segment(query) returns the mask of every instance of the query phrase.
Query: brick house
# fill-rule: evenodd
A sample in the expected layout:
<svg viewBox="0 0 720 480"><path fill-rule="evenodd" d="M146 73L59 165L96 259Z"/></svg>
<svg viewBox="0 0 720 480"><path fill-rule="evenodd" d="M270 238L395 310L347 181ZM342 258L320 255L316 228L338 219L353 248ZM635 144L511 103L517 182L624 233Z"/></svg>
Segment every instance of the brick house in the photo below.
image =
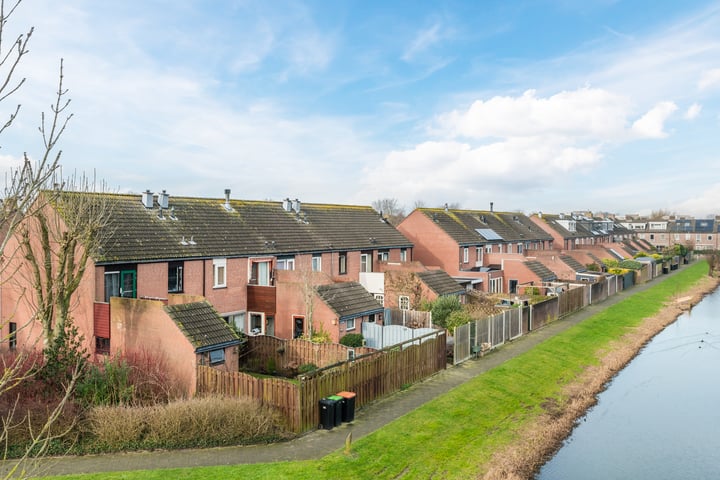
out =
<svg viewBox="0 0 720 480"><path fill-rule="evenodd" d="M513 292L517 285L536 280L537 276L526 263L536 252L552 248L553 237L539 227L528 217L520 213L488 211L439 208L421 208L415 210L398 225L398 230L414 243L414 259L429 267L442 269L467 289L473 289L492 293Z"/></svg>
<svg viewBox="0 0 720 480"><path fill-rule="evenodd" d="M222 319L241 332L269 334L292 339L298 329L308 332L302 298L302 278L308 278L311 285L357 281L361 272L374 272L379 266L378 260L402 263L412 258L412 243L378 215L371 207L315 204L301 204L298 200L277 202L232 200L227 189L224 198L171 197L165 192L155 195L149 191L139 194L81 194L108 197L113 206L112 237L102 250L93 254L76 294L73 316L90 352L106 354L133 348L154 348L154 340L143 335L141 330L157 316L169 317L159 306L207 301ZM33 307L20 300L24 286L3 284L0 313L5 329L30 322ZM120 319L114 298L137 299L133 303L137 335L119 335L117 327ZM30 325L14 336L14 346L32 344L39 336L38 329ZM10 244L5 252L13 252L14 245Z"/></svg>

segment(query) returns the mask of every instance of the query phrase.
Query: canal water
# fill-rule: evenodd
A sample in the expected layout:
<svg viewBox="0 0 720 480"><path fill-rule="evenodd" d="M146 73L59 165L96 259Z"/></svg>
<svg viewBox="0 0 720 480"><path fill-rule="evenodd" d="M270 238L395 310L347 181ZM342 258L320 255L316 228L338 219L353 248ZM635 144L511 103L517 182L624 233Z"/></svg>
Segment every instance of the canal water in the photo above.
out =
<svg viewBox="0 0 720 480"><path fill-rule="evenodd" d="M600 480L627 479L640 480L713 479L720 478L720 290L716 290L654 338L612 381L606 390L600 394L598 403L582 419L559 451L538 473L535 480Z"/></svg>

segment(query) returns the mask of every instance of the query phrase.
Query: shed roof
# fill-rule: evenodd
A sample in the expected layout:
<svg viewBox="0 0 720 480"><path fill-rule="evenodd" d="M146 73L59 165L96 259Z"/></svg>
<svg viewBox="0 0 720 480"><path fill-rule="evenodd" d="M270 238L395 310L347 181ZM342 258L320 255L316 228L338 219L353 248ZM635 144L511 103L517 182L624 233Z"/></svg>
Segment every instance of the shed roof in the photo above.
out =
<svg viewBox="0 0 720 480"><path fill-rule="evenodd" d="M198 353L241 343L241 338L223 319L208 301L164 306L165 311L177 325L195 348Z"/></svg>
<svg viewBox="0 0 720 480"><path fill-rule="evenodd" d="M432 290L437 294L441 296L446 295L455 295L464 293L465 289L454 279L443 270L429 270L427 271L422 271L417 273L418 277Z"/></svg>
<svg viewBox="0 0 720 480"><path fill-rule="evenodd" d="M383 309L382 305L359 283L355 282L342 282L334 284L320 285L315 288L320 299L334 311L342 321L343 320L360 317L366 315L382 313Z"/></svg>

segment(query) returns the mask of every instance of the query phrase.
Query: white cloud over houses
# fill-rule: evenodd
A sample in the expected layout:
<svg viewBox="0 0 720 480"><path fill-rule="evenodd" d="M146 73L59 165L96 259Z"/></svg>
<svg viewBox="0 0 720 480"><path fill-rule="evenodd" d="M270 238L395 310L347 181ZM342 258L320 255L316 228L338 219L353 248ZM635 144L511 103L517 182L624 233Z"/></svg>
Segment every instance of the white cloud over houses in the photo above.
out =
<svg viewBox="0 0 720 480"><path fill-rule="evenodd" d="M702 73L700 78L698 82L698 88L701 90L705 90L710 88L714 88L720 86L720 68L712 68L714 69L707 70Z"/></svg>
<svg viewBox="0 0 720 480"><path fill-rule="evenodd" d="M702 105L701 105L697 103L693 103L686 111L683 117L687 120L692 120L698 117L702 110Z"/></svg>
<svg viewBox="0 0 720 480"><path fill-rule="evenodd" d="M472 199L493 190L502 188L515 194L523 191L559 188L567 184L568 175L582 175L599 166L607 149L639 139L660 139L667 136L666 123L677 107L672 101L659 102L641 115L637 114L632 101L626 97L601 88L584 87L543 97L531 89L518 96L495 96L488 99L474 101L466 110L457 109L438 115L428 134L439 138L427 140L405 150L394 150L387 155L380 169L388 174L380 180L379 190L391 188L406 202L421 198L430 204L441 202L440 197L454 196L455 201L473 203Z"/></svg>

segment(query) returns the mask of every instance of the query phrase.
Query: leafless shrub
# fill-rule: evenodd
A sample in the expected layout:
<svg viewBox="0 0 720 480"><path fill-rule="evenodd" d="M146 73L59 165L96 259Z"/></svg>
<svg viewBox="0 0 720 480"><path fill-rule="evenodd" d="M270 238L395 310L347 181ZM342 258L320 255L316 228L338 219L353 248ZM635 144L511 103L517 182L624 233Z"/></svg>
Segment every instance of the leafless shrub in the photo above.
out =
<svg viewBox="0 0 720 480"><path fill-rule="evenodd" d="M134 447L153 448L233 444L237 443L247 443L254 440L275 437L283 434L280 416L272 410L261 406L252 400L243 398L206 397L147 407L101 407L92 409L88 415L88 430L96 440L110 450L121 450Z"/></svg>

